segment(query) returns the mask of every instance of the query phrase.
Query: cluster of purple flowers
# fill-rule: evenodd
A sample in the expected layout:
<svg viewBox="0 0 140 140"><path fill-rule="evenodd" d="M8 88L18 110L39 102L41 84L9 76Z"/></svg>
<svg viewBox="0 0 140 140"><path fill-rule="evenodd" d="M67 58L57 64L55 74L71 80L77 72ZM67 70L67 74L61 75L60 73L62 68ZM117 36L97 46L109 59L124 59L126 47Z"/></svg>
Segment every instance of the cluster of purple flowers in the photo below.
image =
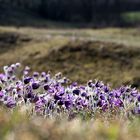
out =
<svg viewBox="0 0 140 140"><path fill-rule="evenodd" d="M70 114L72 112L90 111L94 113L97 109L104 111L104 112L110 110L117 109L121 111L126 111L129 107L133 114L140 114L140 92L134 88L131 88L131 86L123 86L119 88L115 89L110 89L109 85L105 85L102 81L95 80L94 83L91 79L86 85L79 85L75 82L70 84L68 79L66 77L62 77L62 73L58 73L53 77L49 71L48 73L44 72L41 73L35 72L31 75L30 69L27 65L21 73L20 68L21 66L19 62L10 66L4 66L4 73L0 73L0 105L12 109L18 107L26 107L26 109L32 108L33 114L45 115L45 116L61 114L62 113L66 113Z"/></svg>

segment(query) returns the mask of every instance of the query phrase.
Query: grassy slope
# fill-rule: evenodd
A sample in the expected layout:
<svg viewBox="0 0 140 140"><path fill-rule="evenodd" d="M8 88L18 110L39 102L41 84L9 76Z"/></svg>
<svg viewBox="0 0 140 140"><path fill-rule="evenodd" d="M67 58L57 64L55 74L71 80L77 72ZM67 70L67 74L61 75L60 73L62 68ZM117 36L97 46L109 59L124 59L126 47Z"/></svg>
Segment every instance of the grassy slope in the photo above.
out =
<svg viewBox="0 0 140 140"><path fill-rule="evenodd" d="M9 40L1 41L0 47L2 48L0 54L0 66L1 66L19 61L25 65L30 65L34 70L39 71L46 71L50 70L54 73L61 71L68 77L73 80L79 81L80 83L84 83L90 79L99 79L109 83L113 84L113 86L118 86L122 84L134 84L135 86L139 86L140 72L140 38L138 29L104 29L100 30L84 29L79 30L75 29L69 30L62 30L58 29L54 30L43 29L23 28L15 29L17 28L6 28L0 27L0 33L3 38L4 34ZM14 37L14 42L10 42L9 39L13 40Z"/></svg>
<svg viewBox="0 0 140 140"><path fill-rule="evenodd" d="M89 79L98 78L107 82L111 83L115 86L120 85L123 83L132 82L134 78L139 79L140 73L140 38L138 29L114 29L94 30L90 29L82 30L50 30L44 29L22 28L18 29L14 28L6 28L0 27L0 67L4 65L19 61L25 65L30 65L35 70L43 71L52 70L53 73L60 71L73 80L77 80L84 83ZM0 107L0 125L2 129L0 129L0 139L5 140L44 140L48 139L57 140L70 140L74 139L81 140L130 140L134 139L139 140L140 136L139 132L140 130L140 122L139 118L132 119L123 118L123 116L116 116L108 117L112 114L96 114L95 119L93 120L82 121L78 119L68 122L62 116L61 120L46 119L35 117L28 118L23 112L17 112L3 111ZM136 81L138 85L140 82Z"/></svg>

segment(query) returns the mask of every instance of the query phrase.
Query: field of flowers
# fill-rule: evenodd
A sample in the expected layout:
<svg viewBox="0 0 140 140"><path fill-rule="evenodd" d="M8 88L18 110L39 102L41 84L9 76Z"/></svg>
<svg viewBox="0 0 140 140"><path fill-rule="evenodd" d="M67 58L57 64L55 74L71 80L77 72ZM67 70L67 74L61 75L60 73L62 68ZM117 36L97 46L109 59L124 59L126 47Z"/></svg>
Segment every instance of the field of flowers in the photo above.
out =
<svg viewBox="0 0 140 140"><path fill-rule="evenodd" d="M22 67L20 63L16 63L9 66L4 66L3 68L4 72L0 74L0 109L1 113L0 118L0 123L2 126L0 131L0 135L2 139L16 139L18 136L18 139L23 139L23 137L27 139L36 139L40 138L45 139L70 139L74 138L83 139L96 139L100 138L105 139L123 139L127 138L117 134L122 133L129 133L130 130L125 126L122 125L132 125L136 125L136 119L139 124L140 104L140 92L135 88L131 88L131 86L122 86L118 88L114 89L100 81L96 80L95 81L89 80L86 85L81 85L75 82L72 82L60 73L53 75L49 72L48 73L44 72L36 72L30 73L30 66ZM125 128L121 128L124 132L120 132L119 128L121 125ZM135 139L140 138L136 130L136 135ZM22 138L18 135L24 131ZM23 130L17 130L20 126ZM38 127L43 130L38 131ZM90 129L94 129L92 133ZM129 135L132 137L134 134ZM132 124L129 123L132 121ZM101 129L102 131L97 130ZM80 134L84 132L84 134ZM104 134L97 134L102 133Z"/></svg>
<svg viewBox="0 0 140 140"><path fill-rule="evenodd" d="M140 114L140 92L135 88L131 88L131 86L123 86L119 88L115 89L110 89L109 85L105 85L102 81L96 81L98 80L92 81L93 80L88 81L86 85L79 85L75 82L68 83L71 82L66 77L62 77L61 71L54 76L49 72L48 73L44 72L41 73L35 72L31 75L29 75L30 71L30 67L26 66L22 72L19 71L20 63L17 63L10 66L4 66L4 73L0 75L1 89L0 93L1 105L12 109L16 107L23 109L28 112L29 112L33 115L41 115L45 117L51 117L51 118L65 114L69 119L73 118L77 114L83 117L87 117L87 115L94 116L99 109L102 112L110 111L109 112L121 113L125 115L129 115L129 113L136 114Z"/></svg>

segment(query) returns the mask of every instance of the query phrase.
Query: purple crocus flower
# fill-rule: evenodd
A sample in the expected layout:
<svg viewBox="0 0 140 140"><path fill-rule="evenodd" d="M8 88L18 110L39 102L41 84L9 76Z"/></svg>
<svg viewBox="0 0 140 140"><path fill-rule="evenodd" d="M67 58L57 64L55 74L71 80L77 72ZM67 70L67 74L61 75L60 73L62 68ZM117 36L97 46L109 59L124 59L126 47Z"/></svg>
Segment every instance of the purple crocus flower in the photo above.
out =
<svg viewBox="0 0 140 140"><path fill-rule="evenodd" d="M138 91L136 90L132 90L131 95L133 97L137 97L138 93Z"/></svg>
<svg viewBox="0 0 140 140"><path fill-rule="evenodd" d="M73 82L72 85L74 87L75 87L79 84L77 82Z"/></svg>
<svg viewBox="0 0 140 140"><path fill-rule="evenodd" d="M44 90L46 90L46 92L49 88L49 85L47 84L45 85L44 86Z"/></svg>
<svg viewBox="0 0 140 140"><path fill-rule="evenodd" d="M21 65L20 63L19 63L17 63L15 64L18 69Z"/></svg>
<svg viewBox="0 0 140 140"><path fill-rule="evenodd" d="M1 90L0 93L0 99L4 97L4 94Z"/></svg>
<svg viewBox="0 0 140 140"><path fill-rule="evenodd" d="M39 88L40 86L38 82L34 82L33 84L32 82L32 89L35 90Z"/></svg>
<svg viewBox="0 0 140 140"><path fill-rule="evenodd" d="M140 93L137 97L138 102L140 102Z"/></svg>
<svg viewBox="0 0 140 140"><path fill-rule="evenodd" d="M89 87L93 87L93 83L92 80L89 80L87 84Z"/></svg>
<svg viewBox="0 0 140 140"><path fill-rule="evenodd" d="M104 86L103 88L105 93L108 93L109 91L109 87L108 86Z"/></svg>
<svg viewBox="0 0 140 140"><path fill-rule="evenodd" d="M5 76L4 74L0 74L0 80L2 80L6 77Z"/></svg>
<svg viewBox="0 0 140 140"><path fill-rule="evenodd" d="M39 101L39 98L36 94L35 96L31 98L31 102L33 103L37 103L35 102Z"/></svg>
<svg viewBox="0 0 140 140"><path fill-rule="evenodd" d="M86 97L87 95L86 91L85 93L84 91L81 95L82 97Z"/></svg>
<svg viewBox="0 0 140 140"><path fill-rule="evenodd" d="M65 99L65 106L67 109L71 109L70 108L72 104L72 101L67 99L66 101Z"/></svg>
<svg viewBox="0 0 140 140"><path fill-rule="evenodd" d="M38 100L35 104L35 111L41 113L44 109L44 102L43 104L42 100Z"/></svg>
<svg viewBox="0 0 140 140"><path fill-rule="evenodd" d="M46 75L46 72L42 72L41 75L43 77L47 76Z"/></svg>
<svg viewBox="0 0 140 140"><path fill-rule="evenodd" d="M100 98L101 100L105 100L105 98L106 100L105 95L101 95Z"/></svg>
<svg viewBox="0 0 140 140"><path fill-rule="evenodd" d="M24 80L24 84L26 84L30 83L30 82L32 78L30 77L26 77Z"/></svg>
<svg viewBox="0 0 140 140"><path fill-rule="evenodd" d="M79 89L75 89L74 91L73 89L73 94L78 95L80 94L80 90Z"/></svg>
<svg viewBox="0 0 140 140"><path fill-rule="evenodd" d="M62 106L64 103L64 101L63 100L59 100L58 103L58 105Z"/></svg>
<svg viewBox="0 0 140 140"><path fill-rule="evenodd" d="M39 73L38 72L34 72L33 75L34 77L38 77L39 75Z"/></svg>
<svg viewBox="0 0 140 140"><path fill-rule="evenodd" d="M59 93L57 93L54 95L54 99L57 101L62 99L62 96L59 95Z"/></svg>
<svg viewBox="0 0 140 140"><path fill-rule="evenodd" d="M6 106L9 108L14 108L16 106L16 102L13 98L9 97L8 97L6 102Z"/></svg>

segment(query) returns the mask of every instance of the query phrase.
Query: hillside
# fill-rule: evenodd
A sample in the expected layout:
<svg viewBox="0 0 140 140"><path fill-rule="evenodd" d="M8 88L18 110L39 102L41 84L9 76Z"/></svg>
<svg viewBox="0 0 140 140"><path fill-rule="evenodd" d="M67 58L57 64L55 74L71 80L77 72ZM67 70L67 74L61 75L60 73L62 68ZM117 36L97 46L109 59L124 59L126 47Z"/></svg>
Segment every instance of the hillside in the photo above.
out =
<svg viewBox="0 0 140 140"><path fill-rule="evenodd" d="M74 81L78 81L81 83L86 83L90 79L99 79L111 84L114 86L119 86L122 84L131 84L136 87L140 87L140 58L139 33L138 29L117 29L93 30L89 29L83 30L54 30L27 28L22 28L18 29L14 28L5 28L1 27L0 30L0 67L6 64L14 63L18 61L25 65L29 65L33 68L32 70L42 71L46 71L51 70L52 74L61 71L64 75L68 77Z"/></svg>

